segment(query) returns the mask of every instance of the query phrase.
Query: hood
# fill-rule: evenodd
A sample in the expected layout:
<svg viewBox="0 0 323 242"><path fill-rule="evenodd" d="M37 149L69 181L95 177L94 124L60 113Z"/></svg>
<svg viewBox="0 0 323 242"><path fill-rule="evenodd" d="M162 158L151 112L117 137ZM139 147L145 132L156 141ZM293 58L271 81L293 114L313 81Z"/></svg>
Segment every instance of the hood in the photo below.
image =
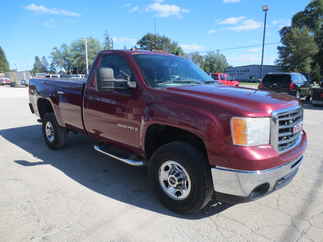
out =
<svg viewBox="0 0 323 242"><path fill-rule="evenodd" d="M299 105L298 100L291 96L272 92L254 89L233 87L221 85L196 85L194 86L190 86L170 87L166 89L169 91L174 92L180 95L190 96L193 98L197 98L212 105L230 108L233 113L242 113L248 116L271 115L272 111Z"/></svg>

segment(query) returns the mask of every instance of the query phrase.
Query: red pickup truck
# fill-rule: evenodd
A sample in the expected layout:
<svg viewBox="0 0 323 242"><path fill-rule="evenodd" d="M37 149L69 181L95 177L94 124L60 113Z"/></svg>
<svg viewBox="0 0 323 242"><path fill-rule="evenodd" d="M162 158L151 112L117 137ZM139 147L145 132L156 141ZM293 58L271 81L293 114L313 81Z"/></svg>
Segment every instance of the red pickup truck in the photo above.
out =
<svg viewBox="0 0 323 242"><path fill-rule="evenodd" d="M95 150L133 166L147 166L153 187L161 201L167 208L179 213L194 213L215 201L235 203L250 201L264 196L288 184L293 178L301 165L307 142L306 134L303 130L303 111L297 100L290 96L264 91L220 85L214 85L214 80L194 64L184 58L168 54L142 51L102 51L96 58L87 80L49 79L31 79L29 89L31 111L40 117L45 142L52 150L64 147L68 131L78 131L96 139Z"/></svg>

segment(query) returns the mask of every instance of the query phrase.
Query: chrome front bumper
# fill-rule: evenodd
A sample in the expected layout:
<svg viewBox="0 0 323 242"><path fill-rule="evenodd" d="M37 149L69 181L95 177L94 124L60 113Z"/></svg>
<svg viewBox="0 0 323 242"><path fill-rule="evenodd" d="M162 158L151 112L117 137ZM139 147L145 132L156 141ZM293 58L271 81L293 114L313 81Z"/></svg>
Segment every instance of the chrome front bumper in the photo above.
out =
<svg viewBox="0 0 323 242"><path fill-rule="evenodd" d="M214 187L214 191L223 194L247 198L255 199L258 197L263 196L288 184L293 178L296 174L303 160L303 155L297 159L280 166L265 170L250 171L246 170L237 170L220 167L212 168L211 171L213 182Z"/></svg>

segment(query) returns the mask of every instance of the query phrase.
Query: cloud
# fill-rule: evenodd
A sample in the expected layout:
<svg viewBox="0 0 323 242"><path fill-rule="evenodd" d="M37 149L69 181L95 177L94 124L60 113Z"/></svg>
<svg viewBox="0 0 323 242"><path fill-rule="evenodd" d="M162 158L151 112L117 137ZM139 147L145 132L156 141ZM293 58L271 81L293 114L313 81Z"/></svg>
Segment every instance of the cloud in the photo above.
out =
<svg viewBox="0 0 323 242"><path fill-rule="evenodd" d="M78 17L81 15L78 13L62 9L52 8L48 8L42 5L38 5L33 3L23 7L27 10L38 13L56 15L60 15L72 17Z"/></svg>
<svg viewBox="0 0 323 242"><path fill-rule="evenodd" d="M236 3L240 2L240 0L223 0L224 3Z"/></svg>
<svg viewBox="0 0 323 242"><path fill-rule="evenodd" d="M284 19L286 20L282 19L278 19L280 20L276 20L272 21L272 25L278 27L276 28L280 29L286 26L290 26L291 24L291 20L288 20Z"/></svg>
<svg viewBox="0 0 323 242"><path fill-rule="evenodd" d="M219 24L226 25L232 25L237 24L243 20L247 18L245 16L241 16L239 17L230 17L223 20L219 22Z"/></svg>
<svg viewBox="0 0 323 242"><path fill-rule="evenodd" d="M210 29L208 32L208 34L215 34L217 31L218 30Z"/></svg>
<svg viewBox="0 0 323 242"><path fill-rule="evenodd" d="M189 12L189 10L181 7L177 5L171 4L165 4L163 0L155 0L154 2L148 5L145 9L148 12L155 12L157 16L162 17L168 17L173 16L182 17L183 15L184 14Z"/></svg>
<svg viewBox="0 0 323 242"><path fill-rule="evenodd" d="M228 55L226 56L227 58L229 63L234 66L248 65L259 64L261 60L261 54L260 52L256 53L251 53L239 52L239 54L232 55ZM274 62L276 58L276 56L272 55L267 55L269 56L265 56L265 58L264 63L269 65L274 64Z"/></svg>
<svg viewBox="0 0 323 242"><path fill-rule="evenodd" d="M244 20L238 25L231 27L227 28L227 29L238 32L245 31L253 30L258 29L262 27L262 23L254 20L252 19L248 19Z"/></svg>
<svg viewBox="0 0 323 242"><path fill-rule="evenodd" d="M261 50L261 48L250 48L252 49L247 49L247 52L254 53L259 53Z"/></svg>
<svg viewBox="0 0 323 242"><path fill-rule="evenodd" d="M122 6L125 8L127 8L129 13L135 13L141 11L141 8L137 5L135 5L131 3L126 3L126 4Z"/></svg>
<svg viewBox="0 0 323 242"><path fill-rule="evenodd" d="M182 44L180 45L185 52L189 52L202 51L205 49L204 46L203 46L196 44Z"/></svg>

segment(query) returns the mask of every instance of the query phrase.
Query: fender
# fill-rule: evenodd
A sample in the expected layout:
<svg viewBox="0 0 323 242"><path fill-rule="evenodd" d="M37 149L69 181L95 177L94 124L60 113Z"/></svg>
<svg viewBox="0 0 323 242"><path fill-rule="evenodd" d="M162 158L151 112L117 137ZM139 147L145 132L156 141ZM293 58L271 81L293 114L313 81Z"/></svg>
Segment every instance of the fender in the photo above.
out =
<svg viewBox="0 0 323 242"><path fill-rule="evenodd" d="M34 109L37 116L40 116L38 108L38 104L39 100L43 99L49 102L54 112L56 119L58 123L61 127L65 127L64 121L63 123L62 120L60 113L60 110L58 106L58 99L56 94L55 93L55 89L46 83L46 80L41 81L40 83L38 79L36 83L33 78L30 81L29 94L30 92L30 101L32 104ZM41 85L38 84L41 83Z"/></svg>
<svg viewBox="0 0 323 242"><path fill-rule="evenodd" d="M191 133L195 135L201 139L204 143L208 152L212 151L218 147L222 147L219 145L215 145L215 142L221 143L224 140L214 140L214 137L224 137L223 130L221 123L215 115L197 107L187 106L184 104L176 104L172 102L164 102L162 103L149 104L144 112L144 116L142 122L140 133L141 149L145 151L146 135L147 131L151 126L156 124L161 125L165 125L183 130Z"/></svg>

